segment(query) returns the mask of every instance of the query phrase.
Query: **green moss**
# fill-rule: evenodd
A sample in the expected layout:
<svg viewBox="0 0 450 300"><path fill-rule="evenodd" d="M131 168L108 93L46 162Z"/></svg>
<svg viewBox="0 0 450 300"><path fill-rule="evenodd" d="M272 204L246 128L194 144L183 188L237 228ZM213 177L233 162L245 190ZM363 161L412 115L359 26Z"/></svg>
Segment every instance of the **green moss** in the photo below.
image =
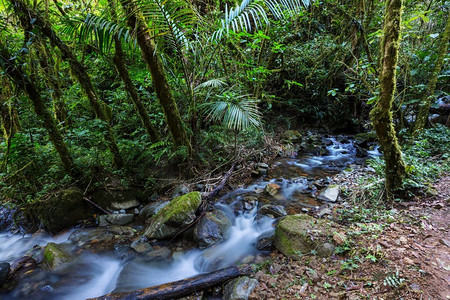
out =
<svg viewBox="0 0 450 300"><path fill-rule="evenodd" d="M174 235L182 227L191 223L195 218L195 214L202 201L200 192L192 192L173 199L173 200L166 206L151 218L150 224L147 228L145 234L149 238L166 238Z"/></svg>
<svg viewBox="0 0 450 300"><path fill-rule="evenodd" d="M69 255L60 249L60 246L54 243L49 243L45 248L43 255L44 256L43 261L44 264L51 270L57 269L59 266L66 262L70 259Z"/></svg>

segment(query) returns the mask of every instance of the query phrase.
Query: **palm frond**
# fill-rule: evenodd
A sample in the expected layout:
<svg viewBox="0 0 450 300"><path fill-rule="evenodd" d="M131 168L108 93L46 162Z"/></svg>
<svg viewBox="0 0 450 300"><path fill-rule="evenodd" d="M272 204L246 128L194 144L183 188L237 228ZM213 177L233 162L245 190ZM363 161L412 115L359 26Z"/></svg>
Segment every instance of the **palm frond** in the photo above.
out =
<svg viewBox="0 0 450 300"><path fill-rule="evenodd" d="M198 85L193 89L196 91L205 88L220 88L228 85L223 81L223 78L215 78L204 82Z"/></svg>
<svg viewBox="0 0 450 300"><path fill-rule="evenodd" d="M222 121L222 124L229 129L239 131L247 129L251 127L261 127L261 114L257 106L258 102L256 99L249 98L248 95L241 95L231 98L227 97L223 97L219 100L203 104L204 112L207 116L209 118L214 121Z"/></svg>
<svg viewBox="0 0 450 300"><path fill-rule="evenodd" d="M311 4L311 0L243 0L241 4L229 10L227 6L225 8L225 16L221 21L220 28L213 33L212 40L218 42L232 31L236 32L243 31L251 32L253 29L252 24L254 25L254 29L258 29L258 26L267 25L269 24L269 18L265 8L267 8L276 19L283 19L298 15L301 11L303 9Z"/></svg>
<svg viewBox="0 0 450 300"><path fill-rule="evenodd" d="M121 25L111 21L103 17L89 13L84 17L77 17L66 20L63 30L64 33L72 37L77 37L80 43L85 43L89 41L93 42L97 45L100 52L103 53L107 53L111 48L115 35L124 42L128 43L132 41L132 38L128 29Z"/></svg>

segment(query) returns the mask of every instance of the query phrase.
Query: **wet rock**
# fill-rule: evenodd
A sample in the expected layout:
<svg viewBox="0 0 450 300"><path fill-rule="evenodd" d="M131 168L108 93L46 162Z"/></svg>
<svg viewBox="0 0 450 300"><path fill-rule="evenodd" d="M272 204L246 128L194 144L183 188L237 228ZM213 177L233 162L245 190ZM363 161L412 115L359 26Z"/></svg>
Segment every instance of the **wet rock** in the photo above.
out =
<svg viewBox="0 0 450 300"><path fill-rule="evenodd" d="M360 133L355 135L354 138L355 144L360 147L364 148L368 148L369 144L377 141L376 134L375 132L372 132L368 133Z"/></svg>
<svg viewBox="0 0 450 300"><path fill-rule="evenodd" d="M0 231L2 231L8 229L12 226L13 222L13 214L15 210L5 205L0 205Z"/></svg>
<svg viewBox="0 0 450 300"><path fill-rule="evenodd" d="M130 246L132 249L139 253L144 253L152 251L153 249L149 242L148 242L147 238L143 237L140 238L132 242Z"/></svg>
<svg viewBox="0 0 450 300"><path fill-rule="evenodd" d="M272 196L275 196L278 192L281 187L278 184L274 183L271 183L267 184L264 190L266 192Z"/></svg>
<svg viewBox="0 0 450 300"><path fill-rule="evenodd" d="M150 217L154 215L160 211L163 207L170 203L169 201L160 201L158 202L152 203L145 206L139 213L139 218L143 220L145 220Z"/></svg>
<svg viewBox="0 0 450 300"><path fill-rule="evenodd" d="M159 261L157 262L165 261L171 258L172 254L171 250L170 249L166 247L161 247L163 248L156 249L146 253L146 259L149 261Z"/></svg>
<svg viewBox="0 0 450 300"><path fill-rule="evenodd" d="M0 287L5 283L8 278L8 276L10 269L10 264L5 262L0 262Z"/></svg>
<svg viewBox="0 0 450 300"><path fill-rule="evenodd" d="M287 131L283 132L280 138L283 143L297 143L301 142L302 138L302 135L296 130L285 130Z"/></svg>
<svg viewBox="0 0 450 300"><path fill-rule="evenodd" d="M247 277L241 277L232 280L226 284L224 289L223 300L247 300L251 293L256 287L258 285L258 281L255 279Z"/></svg>
<svg viewBox="0 0 450 300"><path fill-rule="evenodd" d="M135 199L131 199L133 200L130 200L122 202L113 202L111 205L112 208L118 210L126 210L132 208L138 207L141 204Z"/></svg>
<svg viewBox="0 0 450 300"><path fill-rule="evenodd" d="M53 243L48 243L44 251L44 258L43 262L50 270L54 270L58 268L63 264L69 261L70 260L70 256L65 252L64 251L60 245Z"/></svg>
<svg viewBox="0 0 450 300"><path fill-rule="evenodd" d="M274 205L266 204L259 208L258 213L258 214L263 215L272 216L273 218L277 218L288 215L287 214L287 213L283 206L279 205Z"/></svg>
<svg viewBox="0 0 450 300"><path fill-rule="evenodd" d="M37 202L35 210L39 219L42 223L47 231L54 233L78 224L79 221L86 219L90 217L89 208L83 198L83 192L77 188L69 188L49 197L48 200Z"/></svg>
<svg viewBox="0 0 450 300"><path fill-rule="evenodd" d="M316 249L317 253L320 257L329 257L333 254L335 250L335 246L333 244L326 242L318 245Z"/></svg>
<svg viewBox="0 0 450 300"><path fill-rule="evenodd" d="M266 232L257 237L256 242L256 248L259 250L269 250L272 248L274 239L274 232Z"/></svg>
<svg viewBox="0 0 450 300"><path fill-rule="evenodd" d="M135 233L132 227L127 226L114 225L110 227L109 230L112 234L117 235L128 237L132 237Z"/></svg>
<svg viewBox="0 0 450 300"><path fill-rule="evenodd" d="M267 174L268 168L269 168L268 164L264 163L257 163L255 166L256 173L254 174L258 176Z"/></svg>
<svg viewBox="0 0 450 300"><path fill-rule="evenodd" d="M317 198L317 199L329 202L336 202L339 196L340 190L340 186L338 185L330 185L321 192Z"/></svg>
<svg viewBox="0 0 450 300"><path fill-rule="evenodd" d="M113 235L105 228L82 228L84 229L79 229L75 231L69 236L69 240L73 242L78 244L80 246L87 243L91 242L93 240L97 240L101 241L113 239Z"/></svg>
<svg viewBox="0 0 450 300"><path fill-rule="evenodd" d="M180 184L182 185L178 185L173 191L171 197L174 198L178 197L185 194L189 193L189 186L185 184Z"/></svg>
<svg viewBox="0 0 450 300"><path fill-rule="evenodd" d="M299 214L297 215L290 215L283 218L278 224L275 231L274 242L275 247L283 254L294 259L300 259L300 255L311 254L311 251L316 249L325 243L329 243L333 231L327 220L321 219L317 219L305 214ZM321 253L325 255L329 253Z"/></svg>
<svg viewBox="0 0 450 300"><path fill-rule="evenodd" d="M134 214L109 214L111 215L106 215L106 220L109 224L116 225L120 225L122 226L128 224L132 222L134 218Z"/></svg>
<svg viewBox="0 0 450 300"><path fill-rule="evenodd" d="M213 245L220 241L222 241L227 238L228 233L229 229L232 226L232 222L224 212L220 210L215 210L206 213L197 224L194 230L194 237L198 244L201 249L203 249Z"/></svg>
<svg viewBox="0 0 450 300"><path fill-rule="evenodd" d="M151 239L155 238L158 239L162 239L174 236L178 231L193 222L195 218L195 214L202 201L200 192L192 192L174 199L154 216L150 219L150 223L147 227L144 234L147 238Z"/></svg>

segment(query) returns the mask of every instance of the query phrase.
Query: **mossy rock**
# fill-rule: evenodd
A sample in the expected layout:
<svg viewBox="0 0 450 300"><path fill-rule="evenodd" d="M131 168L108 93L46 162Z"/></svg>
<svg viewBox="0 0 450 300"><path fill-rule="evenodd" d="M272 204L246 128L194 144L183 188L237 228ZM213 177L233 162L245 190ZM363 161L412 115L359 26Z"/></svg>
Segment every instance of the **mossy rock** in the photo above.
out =
<svg viewBox="0 0 450 300"><path fill-rule="evenodd" d="M69 261L70 260L70 256L62 249L60 245L53 243L48 243L46 247L45 246L43 262L48 269L53 270L57 269L58 268L63 264Z"/></svg>
<svg viewBox="0 0 450 300"><path fill-rule="evenodd" d="M324 253L321 250L326 242L328 245L334 231L331 226L329 220L317 219L305 214L299 214L297 215L290 215L283 218L278 224L275 232L274 241L274 245L280 252L289 257L298 260L301 256L313 253L313 251L317 251L320 256L329 256L330 252Z"/></svg>
<svg viewBox="0 0 450 300"><path fill-rule="evenodd" d="M378 141L377 140L376 133L374 132L370 132L366 133L360 133L355 135L354 138L356 144L361 147L367 147L369 143Z"/></svg>
<svg viewBox="0 0 450 300"><path fill-rule="evenodd" d="M79 221L91 217L90 211L88 206L83 199L83 192L77 188L68 188L57 193L48 198L47 200L35 203L37 215L47 231L55 233L78 224Z"/></svg>
<svg viewBox="0 0 450 300"><path fill-rule="evenodd" d="M181 229L193 222L196 216L195 214L202 201L200 192L192 192L173 199L170 203L163 208L155 215L150 219L150 223L146 229L144 235L148 238L164 239L167 238L172 237Z"/></svg>
<svg viewBox="0 0 450 300"><path fill-rule="evenodd" d="M298 131L294 130L286 130L280 137L282 142L289 143L297 143L301 142L302 136Z"/></svg>

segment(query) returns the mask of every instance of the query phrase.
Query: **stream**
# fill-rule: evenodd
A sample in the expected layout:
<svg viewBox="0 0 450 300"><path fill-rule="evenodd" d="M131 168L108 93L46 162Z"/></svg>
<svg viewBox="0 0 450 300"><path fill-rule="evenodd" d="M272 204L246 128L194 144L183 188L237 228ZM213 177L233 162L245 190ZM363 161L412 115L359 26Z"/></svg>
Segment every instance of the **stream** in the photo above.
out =
<svg viewBox="0 0 450 300"><path fill-rule="evenodd" d="M357 158L353 140L343 137L324 138L326 153L322 155L303 154L297 157L277 159L264 176L257 179L250 185L234 190L217 200L216 209L222 210L233 222L226 239L221 243L205 249L194 248L186 249L175 249L169 257L155 261L139 255L126 255L130 248L117 246L113 251L99 252L79 251L79 245L70 238L74 230L68 231L55 237L42 233L30 235L14 235L8 232L0 232L0 262L12 262L26 253L36 245L43 246L50 242L60 244L72 254L72 260L56 271L47 271L42 268L37 268L30 274L23 277L12 291L0 295L0 299L82 299L99 296L114 291L129 291L183 279L243 262L251 262L268 253L257 249L255 245L258 238L264 234L271 234L274 230L274 219L257 213L262 204L282 205L290 215L322 205L313 195L313 185L325 186L330 183L329 177L345 169L348 165L361 163L363 159ZM281 187L278 193L273 197L262 191L268 183L275 183ZM379 156L376 147L368 156Z"/></svg>

